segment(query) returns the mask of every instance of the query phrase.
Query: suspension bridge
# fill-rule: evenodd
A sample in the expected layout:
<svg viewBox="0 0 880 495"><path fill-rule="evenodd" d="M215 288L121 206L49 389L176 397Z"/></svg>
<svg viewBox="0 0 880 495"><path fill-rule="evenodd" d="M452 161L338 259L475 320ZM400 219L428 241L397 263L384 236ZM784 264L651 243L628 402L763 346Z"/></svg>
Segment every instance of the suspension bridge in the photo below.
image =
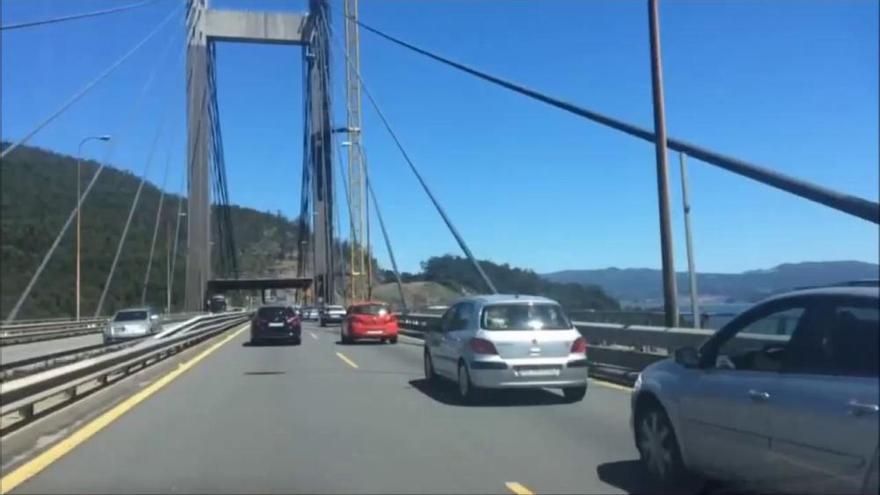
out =
<svg viewBox="0 0 880 495"><path fill-rule="evenodd" d="M360 38L363 33L505 91L620 132L655 148L666 341L645 330L643 345L665 348L706 331L680 328L673 257L667 156L670 152L876 225L880 222L879 204L666 134L658 1L648 0L654 126L651 130L504 78L403 39L360 19L357 0L345 0L340 10L325 0L309 0L307 12L297 13L215 9L206 0L150 1L58 18L3 25L3 35L100 16L107 19L157 3L169 7L166 16L135 44L25 134L15 137L0 153L4 160L77 104L141 50L156 50L155 62L137 89L120 134L124 134L138 118L167 59L185 60L186 101L186 202L178 201L170 251L185 253L184 304L167 317L169 334L132 345L105 348L94 339L108 316L106 304L146 180L145 172L133 197L94 314L53 321L21 321L20 312L41 284L54 283L42 277L65 234L78 227L79 214L101 176L103 164L86 183L39 266L25 267L29 280L5 318L2 338L33 350L4 355L4 360L41 368L3 381L2 493L141 492L243 492L486 493L639 492L648 489L633 461L637 456L627 424L629 374L653 360L648 349L635 350L630 335L617 342L608 325L578 324L583 334L604 340L593 361L605 365L605 376L596 375L584 406L575 408L544 391L499 400L493 407L459 408L449 392L429 389L421 379L420 316L404 323L409 333L398 346L337 347L338 331L305 324L301 348L257 348L246 345L247 312L205 316L205 301L213 294L236 290L297 289L300 302L318 305L343 304L370 298L375 277L369 219L375 213L405 311L407 305L395 256L394 225L386 225L373 188L363 141L363 102L374 112L388 136L489 294L499 292L425 177L360 71ZM218 95L217 45L223 43L280 44L298 46L302 61L303 131L296 278L243 275L231 207ZM140 300L130 303L145 305L164 205L160 198ZM168 115L163 116L153 134L147 164L153 163ZM332 107L345 104L346 123L334 122ZM344 95L334 94L333 77L344 76ZM344 60L345 75L333 74L331 59ZM185 31L181 47L169 30ZM347 219L348 236L341 236L341 218ZM341 196L347 212L336 211ZM337 144L345 139L346 157Z"/></svg>

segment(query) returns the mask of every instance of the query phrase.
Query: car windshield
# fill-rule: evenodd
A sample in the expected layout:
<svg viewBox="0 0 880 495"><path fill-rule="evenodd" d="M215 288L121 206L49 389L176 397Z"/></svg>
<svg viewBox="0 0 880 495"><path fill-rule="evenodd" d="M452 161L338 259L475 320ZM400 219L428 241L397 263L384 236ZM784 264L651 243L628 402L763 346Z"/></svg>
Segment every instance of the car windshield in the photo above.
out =
<svg viewBox="0 0 880 495"><path fill-rule="evenodd" d="M487 330L553 330L572 329L571 324L561 307L557 304L545 303L532 304L518 303L498 304L488 306L483 309L481 321L482 327Z"/></svg>
<svg viewBox="0 0 880 495"><path fill-rule="evenodd" d="M117 313L114 319L115 322L138 321L147 319L147 311L123 311L118 313Z"/></svg>
<svg viewBox="0 0 880 495"><path fill-rule="evenodd" d="M360 314L382 316L389 313L388 306L381 304L369 304L365 305L358 305L352 307L352 313L356 314Z"/></svg>

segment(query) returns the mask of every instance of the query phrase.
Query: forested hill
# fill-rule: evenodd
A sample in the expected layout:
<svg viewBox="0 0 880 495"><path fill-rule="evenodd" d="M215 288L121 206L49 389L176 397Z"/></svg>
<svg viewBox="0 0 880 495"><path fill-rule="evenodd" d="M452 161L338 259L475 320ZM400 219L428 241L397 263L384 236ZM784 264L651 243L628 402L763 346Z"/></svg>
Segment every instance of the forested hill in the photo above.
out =
<svg viewBox="0 0 880 495"><path fill-rule="evenodd" d="M568 309L583 309L614 310L620 307L618 301L608 295L598 286L587 286L574 283L563 283L546 280L533 271L504 264L499 264L486 260L481 260L480 265L500 293L510 294L539 295L555 299ZM438 283L451 288L459 293L485 293L487 288L468 259L457 256L445 255L431 258L421 264L422 272L418 274L402 273L403 280L407 282L427 281ZM386 281L391 279L391 273L385 272Z"/></svg>
<svg viewBox="0 0 880 495"><path fill-rule="evenodd" d="M0 162L0 299L0 318L6 317L40 263L76 203L76 158L32 147L21 147ZM87 316L94 313L120 238L139 180L134 174L111 167L105 167L84 205L82 215L82 313ZM260 212L249 208L233 207L231 212L242 273L259 275L290 258L298 243L295 222L278 214ZM124 306L139 305L160 194L156 185L147 182L141 195L103 311L107 313ZM19 314L19 318L55 317L74 314L75 289L75 228L71 225ZM148 289L147 302L161 308L165 307L166 236L173 236L180 196L166 193ZM174 308L180 308L183 296L186 236L185 221L183 217L173 285ZM98 163L86 161L83 165L82 183L83 189L98 168ZM169 183L179 183L179 178L169 178Z"/></svg>

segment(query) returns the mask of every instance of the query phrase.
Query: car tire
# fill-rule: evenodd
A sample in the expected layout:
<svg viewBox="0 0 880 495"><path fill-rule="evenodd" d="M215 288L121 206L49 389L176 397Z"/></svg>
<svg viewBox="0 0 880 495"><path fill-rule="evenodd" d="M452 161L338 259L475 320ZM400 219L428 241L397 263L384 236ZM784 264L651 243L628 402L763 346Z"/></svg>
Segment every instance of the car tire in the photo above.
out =
<svg viewBox="0 0 880 495"><path fill-rule="evenodd" d="M635 425L636 445L639 452L641 464L653 482L660 488L665 491L677 489L685 481L686 471L673 427L664 409L659 404L651 403L636 412Z"/></svg>
<svg viewBox="0 0 880 495"><path fill-rule="evenodd" d="M319 322L319 326L322 327L326 327L325 321L324 320L320 320Z"/></svg>
<svg viewBox="0 0 880 495"><path fill-rule="evenodd" d="M426 381L433 384L438 381L438 376L435 371L433 365L433 361L429 353L426 349L423 354L423 366L425 378Z"/></svg>
<svg viewBox="0 0 880 495"><path fill-rule="evenodd" d="M459 397L464 404L474 404L478 402L481 397L480 390L472 383L467 366L463 361L459 361L458 371L457 388Z"/></svg>
<svg viewBox="0 0 880 495"><path fill-rule="evenodd" d="M388 341L391 344L395 344L399 341L398 340L397 336L396 336L389 338Z"/></svg>
<svg viewBox="0 0 880 495"><path fill-rule="evenodd" d="M302 342L301 337L298 337L293 340L293 345L296 346L300 346Z"/></svg>
<svg viewBox="0 0 880 495"><path fill-rule="evenodd" d="M572 403L578 402L584 399L587 391L587 385L586 384L576 387L569 387L563 388L563 394L566 401Z"/></svg>
<svg viewBox="0 0 880 495"><path fill-rule="evenodd" d="M349 345L352 343L352 339L348 336L346 336L342 331L340 332L341 338L341 342L345 345Z"/></svg>

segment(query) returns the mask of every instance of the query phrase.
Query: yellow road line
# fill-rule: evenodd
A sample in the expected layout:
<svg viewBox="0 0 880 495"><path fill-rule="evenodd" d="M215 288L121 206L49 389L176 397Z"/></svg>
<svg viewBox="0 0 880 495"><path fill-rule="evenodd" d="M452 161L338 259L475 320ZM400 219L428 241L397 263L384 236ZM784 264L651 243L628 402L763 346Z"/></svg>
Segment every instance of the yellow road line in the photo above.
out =
<svg viewBox="0 0 880 495"><path fill-rule="evenodd" d="M511 492L517 495L534 495L533 492L523 485L517 482L506 482L505 485Z"/></svg>
<svg viewBox="0 0 880 495"><path fill-rule="evenodd" d="M209 355L247 329L249 324L246 324L185 363L183 363L142 390L136 393L39 455L0 479L0 494L6 494L56 461L63 456L71 451L130 410L185 372Z"/></svg>
<svg viewBox="0 0 880 495"><path fill-rule="evenodd" d="M336 352L336 355L342 360L350 366L356 369L358 368L358 365L340 352Z"/></svg>
<svg viewBox="0 0 880 495"><path fill-rule="evenodd" d="M593 378L590 380L597 385L607 388L628 392L632 392L632 387L629 387L609 382Z"/></svg>

